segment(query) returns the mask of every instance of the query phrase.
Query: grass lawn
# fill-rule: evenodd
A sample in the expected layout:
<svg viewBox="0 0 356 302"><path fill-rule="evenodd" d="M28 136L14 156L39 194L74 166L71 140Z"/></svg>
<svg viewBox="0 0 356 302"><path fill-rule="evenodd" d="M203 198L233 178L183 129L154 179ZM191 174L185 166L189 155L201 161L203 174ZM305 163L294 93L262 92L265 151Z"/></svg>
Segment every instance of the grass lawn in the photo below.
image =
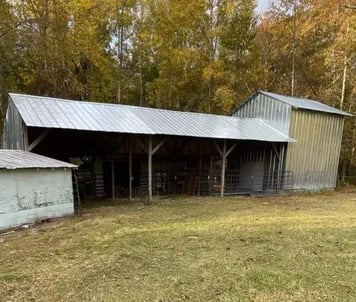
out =
<svg viewBox="0 0 356 302"><path fill-rule="evenodd" d="M336 193L267 198L232 197L228 198L161 198L148 205L138 201L131 204L119 202L103 202L85 207L82 217L63 219L40 225L33 228L0 235L0 301L218 301L356 301L356 193Z"/></svg>

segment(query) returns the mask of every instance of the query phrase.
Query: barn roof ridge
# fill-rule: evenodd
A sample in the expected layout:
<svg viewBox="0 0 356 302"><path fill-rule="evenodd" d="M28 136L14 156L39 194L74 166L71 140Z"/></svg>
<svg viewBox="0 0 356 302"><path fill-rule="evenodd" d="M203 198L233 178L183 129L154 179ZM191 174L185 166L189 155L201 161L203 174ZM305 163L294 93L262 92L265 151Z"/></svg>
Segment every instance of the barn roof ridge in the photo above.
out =
<svg viewBox="0 0 356 302"><path fill-rule="evenodd" d="M258 90L257 92L272 98L284 103L288 104L295 108L297 108L309 110L322 112L341 115L346 116L354 116L351 114L346 112L328 105L321 102L321 101L309 99L301 97L289 96L270 92L261 90ZM255 93L252 97L256 95ZM249 99L247 101L251 99L249 97Z"/></svg>

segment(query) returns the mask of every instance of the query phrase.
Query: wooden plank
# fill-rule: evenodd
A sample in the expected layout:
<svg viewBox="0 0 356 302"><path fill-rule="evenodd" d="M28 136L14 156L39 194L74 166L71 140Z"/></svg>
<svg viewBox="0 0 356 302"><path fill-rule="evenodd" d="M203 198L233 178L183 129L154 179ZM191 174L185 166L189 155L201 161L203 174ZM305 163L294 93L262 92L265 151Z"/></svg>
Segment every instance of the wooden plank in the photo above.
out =
<svg viewBox="0 0 356 302"><path fill-rule="evenodd" d="M153 156L152 147L152 136L149 136L148 149L148 193L149 201L153 200L152 199L152 154Z"/></svg>
<svg viewBox="0 0 356 302"><path fill-rule="evenodd" d="M139 137L137 140L137 141L139 144L139 145L141 148L146 154L147 150L144 143L143 143L141 138Z"/></svg>
<svg viewBox="0 0 356 302"><path fill-rule="evenodd" d="M24 146L24 150L27 151L28 151L29 144L28 135L28 129L26 125L23 125L23 134Z"/></svg>
<svg viewBox="0 0 356 302"><path fill-rule="evenodd" d="M111 160L111 168L112 184L112 199L115 199L115 173L114 164L114 160Z"/></svg>
<svg viewBox="0 0 356 302"><path fill-rule="evenodd" d="M198 190L197 195L199 196L200 194L201 186L201 182L202 166L202 153L200 150L199 159L199 164L198 179Z"/></svg>
<svg viewBox="0 0 356 302"><path fill-rule="evenodd" d="M36 147L50 132L50 129L45 129L32 143L28 146L27 151L30 151Z"/></svg>
<svg viewBox="0 0 356 302"><path fill-rule="evenodd" d="M165 142L166 141L168 137L165 137L162 141L158 143L152 151L152 155L154 155Z"/></svg>
<svg viewBox="0 0 356 302"><path fill-rule="evenodd" d="M217 143L214 141L214 145L215 145L220 155L223 156L223 152ZM226 143L225 140L224 142Z"/></svg>
<svg viewBox="0 0 356 302"><path fill-rule="evenodd" d="M128 145L129 143L128 149L129 147L129 199L131 202L132 198L132 141L129 137Z"/></svg>
<svg viewBox="0 0 356 302"><path fill-rule="evenodd" d="M235 149L236 145L236 143L234 144L230 147L226 153L226 157L228 157L231 152Z"/></svg>
<svg viewBox="0 0 356 302"><path fill-rule="evenodd" d="M225 178L226 160L226 140L224 140L223 148L222 153L222 162L221 179L221 185L220 196L222 197L224 196L225 182Z"/></svg>

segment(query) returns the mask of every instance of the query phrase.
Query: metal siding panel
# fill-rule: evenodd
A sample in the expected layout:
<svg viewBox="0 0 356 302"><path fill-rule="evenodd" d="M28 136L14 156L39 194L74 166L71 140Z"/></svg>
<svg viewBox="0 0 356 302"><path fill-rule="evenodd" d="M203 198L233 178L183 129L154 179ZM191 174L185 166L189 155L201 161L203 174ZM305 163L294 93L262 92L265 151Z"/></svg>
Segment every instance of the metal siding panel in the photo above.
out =
<svg viewBox="0 0 356 302"><path fill-rule="evenodd" d="M336 153L337 155L335 172L334 174L332 186L333 184L335 188L337 183L337 178L338 168L340 160L340 155L342 142L343 130L344 124L344 120L343 118L339 118L339 127L338 140Z"/></svg>
<svg viewBox="0 0 356 302"><path fill-rule="evenodd" d="M23 122L10 96L8 102L8 107L5 119L5 122L2 137L2 148L11 149L24 149L23 128Z"/></svg>
<svg viewBox="0 0 356 302"><path fill-rule="evenodd" d="M326 130L329 135L325 137L326 143L327 143L325 148L326 148L327 151L325 155L325 162L326 160L325 167L329 174L328 182L328 186L329 188L332 184L330 177L332 164L332 152L333 152L331 144L332 144L332 134L331 136L332 130L332 116L330 115L328 115L326 119L327 124L326 127L327 130Z"/></svg>
<svg viewBox="0 0 356 302"><path fill-rule="evenodd" d="M295 176L294 183L294 187L298 189L312 189L332 188L335 186L342 134L341 130L342 126L343 118L335 115L320 113L310 112L302 110L293 110L290 129L290 136L296 139L297 143L293 144L289 144L287 152L286 169L294 171Z"/></svg>

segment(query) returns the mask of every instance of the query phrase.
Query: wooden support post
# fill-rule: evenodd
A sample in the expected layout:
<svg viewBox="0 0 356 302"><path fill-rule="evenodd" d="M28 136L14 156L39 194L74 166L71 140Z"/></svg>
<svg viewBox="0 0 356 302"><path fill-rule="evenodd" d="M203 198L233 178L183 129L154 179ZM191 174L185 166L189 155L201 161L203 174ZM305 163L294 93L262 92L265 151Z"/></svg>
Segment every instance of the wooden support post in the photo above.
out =
<svg viewBox="0 0 356 302"><path fill-rule="evenodd" d="M152 136L149 136L148 149L148 193L149 201L153 200L152 199L152 156L153 152L152 147Z"/></svg>
<svg viewBox="0 0 356 302"><path fill-rule="evenodd" d="M278 179L277 190L278 192L281 188L283 175L283 171L284 151L284 144L282 143L281 142L279 156L278 174Z"/></svg>
<svg viewBox="0 0 356 302"><path fill-rule="evenodd" d="M129 147L128 145L129 149L129 199L131 202L132 198L132 142L130 137L128 141Z"/></svg>
<svg viewBox="0 0 356 302"><path fill-rule="evenodd" d="M198 190L197 195L200 196L201 185L201 181L202 165L202 155L200 151L199 160L199 164L198 179Z"/></svg>
<svg viewBox="0 0 356 302"><path fill-rule="evenodd" d="M29 146L28 133L28 129L26 125L24 125L23 128L23 140L24 146L23 146L25 151L28 151Z"/></svg>
<svg viewBox="0 0 356 302"><path fill-rule="evenodd" d="M227 151L226 147L227 148L226 140L224 140L223 147L223 149L222 150L216 142L214 142L214 143L218 151L221 156L222 160L221 181L221 183L220 196L223 197L224 196L225 188L225 176L226 164L226 160L229 154L235 149L236 145L236 143L231 146Z"/></svg>
<svg viewBox="0 0 356 302"><path fill-rule="evenodd" d="M225 178L226 160L226 140L224 140L223 149L221 153L222 153L222 164L221 177L221 181L220 196L222 197L224 196L225 182Z"/></svg>
<svg viewBox="0 0 356 302"><path fill-rule="evenodd" d="M111 178L112 182L112 199L115 199L115 173L114 164L114 160L111 160L111 176L112 180Z"/></svg>
<svg viewBox="0 0 356 302"><path fill-rule="evenodd" d="M163 139L153 148L152 140L152 136L150 134L149 138L148 147L148 192L150 202L152 199L152 156L158 151L160 147L164 144L168 137L166 137Z"/></svg>
<svg viewBox="0 0 356 302"><path fill-rule="evenodd" d="M31 144L27 147L27 151L31 151L34 148L49 134L50 130L51 129L45 129Z"/></svg>
<svg viewBox="0 0 356 302"><path fill-rule="evenodd" d="M209 194L213 193L212 192L213 176L213 157L211 154L210 159L209 174Z"/></svg>

